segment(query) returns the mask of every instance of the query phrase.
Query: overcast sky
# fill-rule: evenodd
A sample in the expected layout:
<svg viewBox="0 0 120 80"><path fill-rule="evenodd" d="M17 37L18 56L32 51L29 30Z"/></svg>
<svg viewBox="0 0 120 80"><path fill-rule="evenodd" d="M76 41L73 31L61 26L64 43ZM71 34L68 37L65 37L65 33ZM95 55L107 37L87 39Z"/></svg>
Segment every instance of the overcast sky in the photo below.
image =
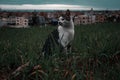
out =
<svg viewBox="0 0 120 80"><path fill-rule="evenodd" d="M87 10L91 8L98 9L120 9L120 0L0 0L0 8L5 9L67 9L67 8L75 10Z"/></svg>

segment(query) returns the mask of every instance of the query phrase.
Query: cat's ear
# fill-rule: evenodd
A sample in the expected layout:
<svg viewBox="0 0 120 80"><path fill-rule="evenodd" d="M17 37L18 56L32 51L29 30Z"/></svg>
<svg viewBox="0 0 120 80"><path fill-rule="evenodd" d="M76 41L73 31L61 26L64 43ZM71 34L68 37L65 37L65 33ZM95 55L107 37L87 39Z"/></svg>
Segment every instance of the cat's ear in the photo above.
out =
<svg viewBox="0 0 120 80"><path fill-rule="evenodd" d="M69 16L70 16L71 13L69 9L66 10L66 15Z"/></svg>

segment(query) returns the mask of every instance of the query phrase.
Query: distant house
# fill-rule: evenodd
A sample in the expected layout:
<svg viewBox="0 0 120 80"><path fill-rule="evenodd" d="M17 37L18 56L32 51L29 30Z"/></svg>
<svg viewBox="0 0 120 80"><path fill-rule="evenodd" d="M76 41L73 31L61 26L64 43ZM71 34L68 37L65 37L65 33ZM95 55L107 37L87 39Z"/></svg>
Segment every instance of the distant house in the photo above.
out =
<svg viewBox="0 0 120 80"><path fill-rule="evenodd" d="M95 19L96 21L96 16L94 15L82 14L84 15L78 15L75 19L74 21L75 25L84 24L91 24L96 23Z"/></svg>
<svg viewBox="0 0 120 80"><path fill-rule="evenodd" d="M8 19L8 23L6 24L13 26L17 25L16 24L16 16L10 16Z"/></svg>
<svg viewBox="0 0 120 80"><path fill-rule="evenodd" d="M3 26L2 21L0 18L0 27L2 27Z"/></svg>
<svg viewBox="0 0 120 80"><path fill-rule="evenodd" d="M79 25L80 23L80 17L78 16L74 18L74 23L75 25Z"/></svg>
<svg viewBox="0 0 120 80"><path fill-rule="evenodd" d="M19 28L24 27L28 27L28 19L24 17L18 17L14 16L10 16L7 18L1 18L0 21L0 26L12 27Z"/></svg>
<svg viewBox="0 0 120 80"><path fill-rule="evenodd" d="M19 26L24 27L28 27L28 22L29 20L27 18L23 17L16 17L16 26L17 26L21 27Z"/></svg>
<svg viewBox="0 0 120 80"><path fill-rule="evenodd" d="M1 18L0 21L0 27L5 26L7 26L8 20L7 18Z"/></svg>
<svg viewBox="0 0 120 80"><path fill-rule="evenodd" d="M89 15L89 23L92 24L96 23L96 16L94 15Z"/></svg>
<svg viewBox="0 0 120 80"><path fill-rule="evenodd" d="M101 23L105 22L106 18L105 15L101 14L96 14L96 23Z"/></svg>

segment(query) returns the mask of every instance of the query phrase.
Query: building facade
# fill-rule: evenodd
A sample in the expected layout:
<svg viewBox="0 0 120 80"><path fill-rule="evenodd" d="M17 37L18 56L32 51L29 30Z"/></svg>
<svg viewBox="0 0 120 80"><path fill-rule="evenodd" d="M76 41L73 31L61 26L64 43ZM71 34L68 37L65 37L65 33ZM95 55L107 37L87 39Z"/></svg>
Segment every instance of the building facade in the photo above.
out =
<svg viewBox="0 0 120 80"><path fill-rule="evenodd" d="M75 19L74 21L75 25L84 24L91 24L96 23L95 19L96 21L96 16L94 15L90 15L85 14L81 15L78 15Z"/></svg>
<svg viewBox="0 0 120 80"><path fill-rule="evenodd" d="M105 22L106 18L105 15L101 14L96 14L96 23L101 23Z"/></svg>
<svg viewBox="0 0 120 80"><path fill-rule="evenodd" d="M29 20L27 18L23 17L17 17L15 18L16 20L16 26L27 27L28 26L28 22Z"/></svg>

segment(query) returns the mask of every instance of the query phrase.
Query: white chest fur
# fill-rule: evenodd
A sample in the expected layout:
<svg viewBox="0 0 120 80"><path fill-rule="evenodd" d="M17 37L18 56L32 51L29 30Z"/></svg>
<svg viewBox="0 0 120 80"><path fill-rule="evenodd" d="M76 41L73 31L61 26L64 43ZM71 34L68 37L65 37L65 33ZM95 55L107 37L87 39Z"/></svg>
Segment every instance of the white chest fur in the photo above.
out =
<svg viewBox="0 0 120 80"><path fill-rule="evenodd" d="M59 41L58 42L64 47L65 47L73 40L74 36L74 28L67 29L62 27L63 26L59 26L58 28L59 34Z"/></svg>

